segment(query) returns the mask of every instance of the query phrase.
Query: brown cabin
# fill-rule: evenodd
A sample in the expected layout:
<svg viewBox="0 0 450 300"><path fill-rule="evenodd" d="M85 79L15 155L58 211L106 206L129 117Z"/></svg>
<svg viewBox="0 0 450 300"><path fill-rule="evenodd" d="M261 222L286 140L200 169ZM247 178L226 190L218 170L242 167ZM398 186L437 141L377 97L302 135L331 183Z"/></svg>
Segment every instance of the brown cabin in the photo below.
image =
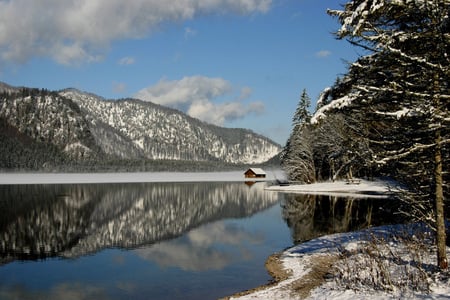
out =
<svg viewBox="0 0 450 300"><path fill-rule="evenodd" d="M260 168L249 168L244 174L245 178L265 178L266 176L266 175L265 171Z"/></svg>

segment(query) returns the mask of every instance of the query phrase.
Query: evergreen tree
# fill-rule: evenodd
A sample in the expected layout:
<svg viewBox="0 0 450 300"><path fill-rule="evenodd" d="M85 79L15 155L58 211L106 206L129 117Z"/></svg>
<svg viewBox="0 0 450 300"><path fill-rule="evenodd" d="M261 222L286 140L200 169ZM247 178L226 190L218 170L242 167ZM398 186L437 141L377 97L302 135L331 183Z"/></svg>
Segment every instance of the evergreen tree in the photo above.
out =
<svg viewBox="0 0 450 300"><path fill-rule="evenodd" d="M296 110L293 117L293 129L285 147L283 149L281 157L282 164L289 178L293 180L307 183L315 182L313 148L312 149L313 139L312 129L309 125L311 117L311 113L309 112L311 101L305 89L304 89L301 94Z"/></svg>
<svg viewBox="0 0 450 300"><path fill-rule="evenodd" d="M364 137L369 142L374 153L372 160L391 171L398 169L404 174L408 174L408 184L424 196L434 198L435 208L434 227L437 233L438 264L443 270L448 267L445 243L444 194L448 194L443 166L448 166L448 147L450 140L450 93L448 83L450 72L449 54L450 48L450 2L446 0L388 1L357 0L348 2L343 10L328 11L330 15L337 16L342 26L336 35L340 38L345 38L352 43L369 51L369 55L361 58L350 67L349 75L351 84L344 96L336 99L319 110L319 116L323 117L326 112L335 109L346 109L360 114L367 120L369 125Z"/></svg>
<svg viewBox="0 0 450 300"><path fill-rule="evenodd" d="M293 125L294 127L299 125L301 126L304 124L309 123L311 118L311 114L309 110L311 105L311 101L310 98L307 93L306 89L303 89L303 90L300 97L298 105L293 117Z"/></svg>

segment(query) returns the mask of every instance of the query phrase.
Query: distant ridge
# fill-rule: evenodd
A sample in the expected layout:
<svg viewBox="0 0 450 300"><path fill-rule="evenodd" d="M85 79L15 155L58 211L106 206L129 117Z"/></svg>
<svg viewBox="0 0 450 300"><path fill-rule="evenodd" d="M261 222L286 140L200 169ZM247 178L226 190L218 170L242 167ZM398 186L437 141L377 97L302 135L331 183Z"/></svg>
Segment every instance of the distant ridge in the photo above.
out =
<svg viewBox="0 0 450 300"><path fill-rule="evenodd" d="M0 93L12 93L20 90L20 87L14 87L3 82L0 82Z"/></svg>

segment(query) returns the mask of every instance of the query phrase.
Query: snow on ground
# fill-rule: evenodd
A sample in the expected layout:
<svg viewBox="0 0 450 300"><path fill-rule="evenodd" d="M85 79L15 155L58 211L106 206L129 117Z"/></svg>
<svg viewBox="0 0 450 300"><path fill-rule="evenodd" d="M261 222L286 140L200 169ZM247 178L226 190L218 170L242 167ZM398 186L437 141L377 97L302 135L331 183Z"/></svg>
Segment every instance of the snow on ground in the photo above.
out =
<svg viewBox="0 0 450 300"><path fill-rule="evenodd" d="M429 244L424 248L413 250L416 245L412 246L404 240L397 240L391 236L412 232L414 225L397 225L366 229L359 232L341 233L320 237L293 247L282 252L279 258L280 265L289 273L288 278L275 284L257 289L249 294L229 298L242 300L253 299L326 299L338 300L345 299L438 299L450 299L450 279L448 271L444 276L438 272L434 272L434 277L422 279L418 278L423 275L423 269L416 267L419 256L419 265L425 268L433 268L436 264L436 253L433 245ZM361 193L370 195L391 193L393 184L381 181L363 181L358 184L348 184L344 182L329 182L305 185L273 186L266 189L274 191L314 194L332 194L361 196ZM364 285L367 281L375 286L385 284L385 276L391 276L392 281L399 282L400 288L371 288ZM414 291L415 286L418 282L429 286L429 291ZM375 248L379 258L375 259L368 253L373 253ZM401 275L406 274L409 278L405 284ZM450 247L447 247L447 254L450 258Z"/></svg>
<svg viewBox="0 0 450 300"><path fill-rule="evenodd" d="M106 173L0 173L0 184L54 184L99 183L116 183L149 182L216 182L225 181L229 182L236 181L248 181L248 178L244 178L245 169L241 171L219 172L138 172ZM266 178L256 179L250 179L252 181L269 181L284 177L283 171L278 170L266 171L267 175Z"/></svg>
<svg viewBox="0 0 450 300"><path fill-rule="evenodd" d="M316 195L349 196L360 197L363 193L365 198L370 197L387 197L392 192L399 190L398 183L379 180L375 180L371 181L359 179L352 183L346 181L322 182L311 184L296 185L276 186L267 187L268 190L291 193L316 194Z"/></svg>
<svg viewBox="0 0 450 300"><path fill-rule="evenodd" d="M448 274L439 279L440 272L435 273L435 278L422 279L424 283L430 286L430 292L414 291L414 284L421 282L414 273L420 274L421 270L414 269L415 261L406 254L399 258L403 263L396 264L389 255L389 253L400 254L411 250L403 244L390 241L386 238L385 249L379 253L387 253L388 259L376 261L370 258L362 249L369 243L372 236L379 236L388 237L394 234L402 234L409 228L401 225L372 228L358 232L334 234L318 238L293 247L283 252L280 258L282 266L291 273L289 278L276 284L243 296L229 298L242 300L253 299L287 299L329 299L333 300L356 299L366 300L379 299L450 299L450 280ZM359 278L372 280L375 286L383 275L383 269L378 267L381 264L391 271L409 274L410 285L403 288L394 287L390 290L372 288L362 285ZM328 279L319 278L319 284L310 283L317 279L317 268L322 267L332 273L332 267L340 264L341 277L351 277L354 283L342 282L342 278L337 279L332 276ZM436 266L435 250L422 253L421 263L425 266ZM344 260L342 256L345 252L354 253ZM392 282L396 279L397 274L392 274ZM450 248L447 246L447 255L450 256ZM325 271L318 276L327 275ZM349 284L354 286L348 288ZM378 273L373 273L374 269Z"/></svg>

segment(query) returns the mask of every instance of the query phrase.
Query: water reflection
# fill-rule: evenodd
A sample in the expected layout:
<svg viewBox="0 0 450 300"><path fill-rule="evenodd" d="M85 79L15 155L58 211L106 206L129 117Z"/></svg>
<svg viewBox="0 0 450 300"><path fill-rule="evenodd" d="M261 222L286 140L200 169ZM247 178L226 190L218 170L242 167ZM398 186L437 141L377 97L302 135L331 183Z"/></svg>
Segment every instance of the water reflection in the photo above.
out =
<svg viewBox="0 0 450 300"><path fill-rule="evenodd" d="M115 247L122 248L135 248L180 236L186 232L203 224L225 218L249 216L278 202L278 194L264 192L265 183L258 183L250 187L240 183L164 183L152 184L138 183L140 184L88 185L54 185L0 186L0 264L19 259L23 260L59 256L72 258L95 252L105 248ZM192 245L208 245L208 238L203 231L195 231L186 237ZM233 228L217 228L217 234L233 235ZM234 233L234 238L239 238L239 234ZM156 246L153 251L158 251Z"/></svg>
<svg viewBox="0 0 450 300"><path fill-rule="evenodd" d="M321 196L315 195L286 194L282 207L283 218L291 230L292 238L295 243L300 243L324 235L343 232L355 231L373 226L398 223L403 222L403 217L397 213L401 203L392 199L358 199L350 197Z"/></svg>
<svg viewBox="0 0 450 300"><path fill-rule="evenodd" d="M4 290L0 290L0 299L9 299L32 300L54 300L69 299L73 300L92 299L110 299L106 290L92 285L87 285L83 283L63 283L54 287L49 291L37 293L29 290L23 286L16 286L13 288Z"/></svg>
<svg viewBox="0 0 450 300"><path fill-rule="evenodd" d="M0 186L0 295L0 299L215 299L267 283L270 279L263 265L268 256L299 242L330 233L353 230L389 221L396 208L386 209L386 200L361 200L285 194L264 191L265 183L258 182L250 185L239 183L182 183L67 185ZM50 257L71 259L46 259Z"/></svg>
<svg viewBox="0 0 450 300"><path fill-rule="evenodd" d="M264 237L239 227L234 224L229 224L222 222L218 222L191 231L184 236L180 238L155 245L151 247L140 249L136 251L139 256L147 260L155 262L161 267L176 267L186 271L195 271L220 270L232 263L243 260L247 260L251 258L251 252L246 245L249 243L255 245L263 243Z"/></svg>

